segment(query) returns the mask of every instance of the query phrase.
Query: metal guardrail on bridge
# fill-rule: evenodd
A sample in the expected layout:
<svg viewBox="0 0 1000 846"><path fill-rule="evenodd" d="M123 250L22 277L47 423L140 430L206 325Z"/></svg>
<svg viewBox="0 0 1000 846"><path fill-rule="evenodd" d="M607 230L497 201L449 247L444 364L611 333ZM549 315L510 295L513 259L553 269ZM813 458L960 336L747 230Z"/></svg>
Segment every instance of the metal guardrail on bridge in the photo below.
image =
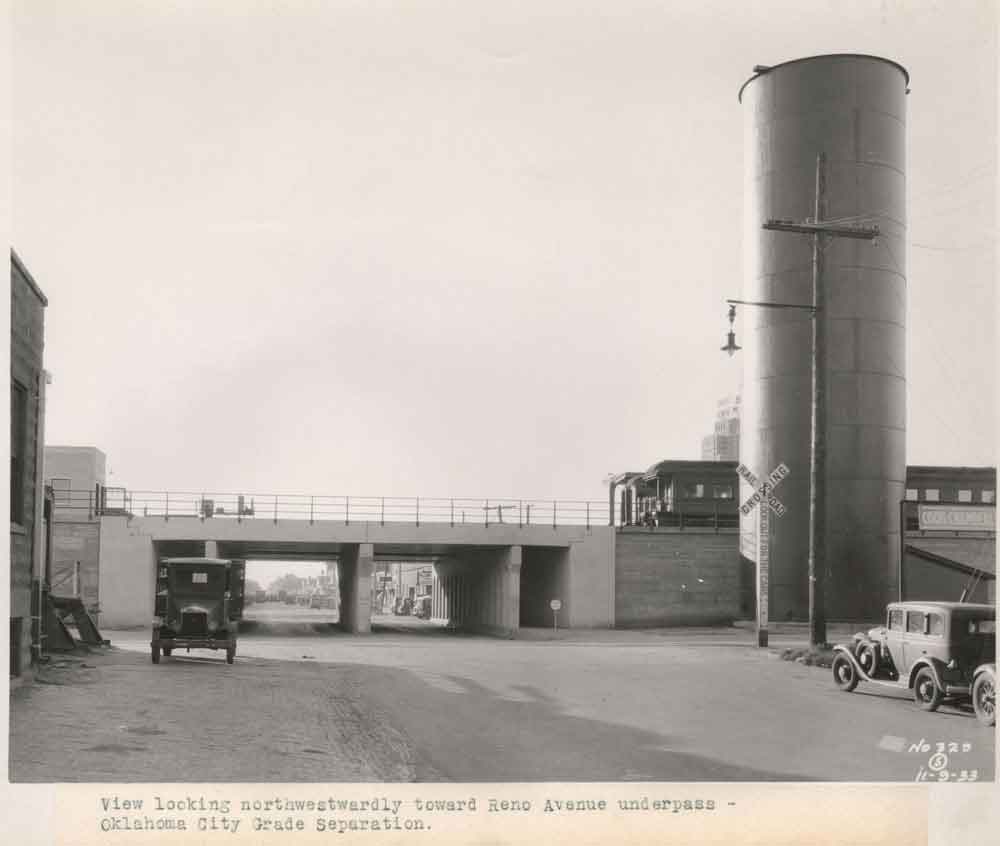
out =
<svg viewBox="0 0 1000 846"><path fill-rule="evenodd" d="M282 520L337 521L345 524L360 523L446 524L538 526L607 526L608 503L592 501L496 498L442 498L287 495L277 494L239 494L208 492L131 491L120 489L117 497L108 497L104 512L146 517L248 520Z"/></svg>
<svg viewBox="0 0 1000 846"><path fill-rule="evenodd" d="M116 487L93 490L58 490L53 493L56 513L86 513L89 520L102 515L118 515L130 517L160 517L164 519L294 520L383 524L390 523L416 525L420 524L547 526L595 526L616 525L620 528L656 527L681 530L712 528L716 530L737 528L739 521L738 514L725 512L716 501L708 511L702 502L691 508L659 513L649 522L638 515L623 525L619 497L610 513L608 501L556 499L381 497L359 496L319 496L292 494L241 494L210 492L141 491Z"/></svg>

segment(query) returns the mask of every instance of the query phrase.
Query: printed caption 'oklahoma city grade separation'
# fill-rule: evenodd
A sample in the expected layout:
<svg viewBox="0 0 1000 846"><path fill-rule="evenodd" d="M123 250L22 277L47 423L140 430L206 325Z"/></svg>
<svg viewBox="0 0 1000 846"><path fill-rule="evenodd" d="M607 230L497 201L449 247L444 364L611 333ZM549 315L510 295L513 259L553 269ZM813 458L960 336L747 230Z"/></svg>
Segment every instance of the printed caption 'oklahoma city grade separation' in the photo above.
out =
<svg viewBox="0 0 1000 846"><path fill-rule="evenodd" d="M381 795L365 799L341 799L331 796L313 799L287 798L251 799L208 798L198 794L156 795L146 798L114 794L100 797L98 827L102 833L146 831L193 831L223 835L251 832L325 832L334 833L431 831L436 822L454 821L459 816L542 815L552 818L560 816L598 815L616 812L644 814L691 814L715 812L718 806L714 799L660 796L632 796L621 799L549 797L527 799L488 797L460 799L402 799Z"/></svg>

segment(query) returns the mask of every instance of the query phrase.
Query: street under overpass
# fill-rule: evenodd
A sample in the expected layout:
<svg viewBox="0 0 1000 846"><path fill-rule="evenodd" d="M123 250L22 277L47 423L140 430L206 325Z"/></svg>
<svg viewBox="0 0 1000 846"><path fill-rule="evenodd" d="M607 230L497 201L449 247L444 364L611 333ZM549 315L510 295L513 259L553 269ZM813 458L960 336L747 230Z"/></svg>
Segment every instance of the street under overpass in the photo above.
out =
<svg viewBox="0 0 1000 846"><path fill-rule="evenodd" d="M579 629L614 626L615 530L610 526L487 524L347 522L338 520L246 520L173 516L103 515L99 556L101 626L112 629L151 625L157 560L166 556L204 556L241 560L308 560L337 562L340 597L340 626L351 634L370 632L372 583L375 561L420 558L434 562L433 615L452 628L511 637L521 625L540 626L551 622L550 600L560 599L559 624Z"/></svg>

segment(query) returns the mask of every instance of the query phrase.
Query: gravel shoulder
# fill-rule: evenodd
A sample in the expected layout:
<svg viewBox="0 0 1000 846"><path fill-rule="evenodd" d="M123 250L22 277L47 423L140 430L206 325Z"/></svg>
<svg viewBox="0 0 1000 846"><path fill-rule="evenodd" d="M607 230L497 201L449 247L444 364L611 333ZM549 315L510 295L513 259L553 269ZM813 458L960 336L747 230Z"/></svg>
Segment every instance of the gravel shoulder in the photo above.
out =
<svg viewBox="0 0 1000 846"><path fill-rule="evenodd" d="M243 658L230 666L213 653L176 657L153 667L147 656L111 648L60 656L37 672L35 683L15 689L10 696L10 780L17 782L271 782L350 782L435 780L437 775L363 691L380 669Z"/></svg>

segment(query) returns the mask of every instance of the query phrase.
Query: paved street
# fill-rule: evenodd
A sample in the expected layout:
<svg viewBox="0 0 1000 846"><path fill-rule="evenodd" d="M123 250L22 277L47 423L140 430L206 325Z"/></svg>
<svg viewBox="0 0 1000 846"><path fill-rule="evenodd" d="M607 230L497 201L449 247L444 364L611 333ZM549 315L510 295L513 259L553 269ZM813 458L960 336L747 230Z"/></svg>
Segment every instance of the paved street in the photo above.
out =
<svg viewBox="0 0 1000 846"><path fill-rule="evenodd" d="M946 706L934 715L920 711L904 693L862 686L852 695L835 690L828 670L777 660L775 652L752 648L752 632L742 629L563 632L527 629L515 641L451 634L416 618L376 617L371 636L347 636L329 625L330 612L276 606L244 629L235 666L226 666L222 653L195 651L150 664L147 631L106 632L114 650L46 671L49 681L17 690L12 697L13 780L148 781L300 781L767 780L912 781L939 742L959 744L946 766L949 771L978 770L979 779L993 778L993 734L966 711ZM778 635L772 644L799 643L798 635ZM921 739L932 747L921 752L906 751ZM33 722L21 719L32 708Z"/></svg>

